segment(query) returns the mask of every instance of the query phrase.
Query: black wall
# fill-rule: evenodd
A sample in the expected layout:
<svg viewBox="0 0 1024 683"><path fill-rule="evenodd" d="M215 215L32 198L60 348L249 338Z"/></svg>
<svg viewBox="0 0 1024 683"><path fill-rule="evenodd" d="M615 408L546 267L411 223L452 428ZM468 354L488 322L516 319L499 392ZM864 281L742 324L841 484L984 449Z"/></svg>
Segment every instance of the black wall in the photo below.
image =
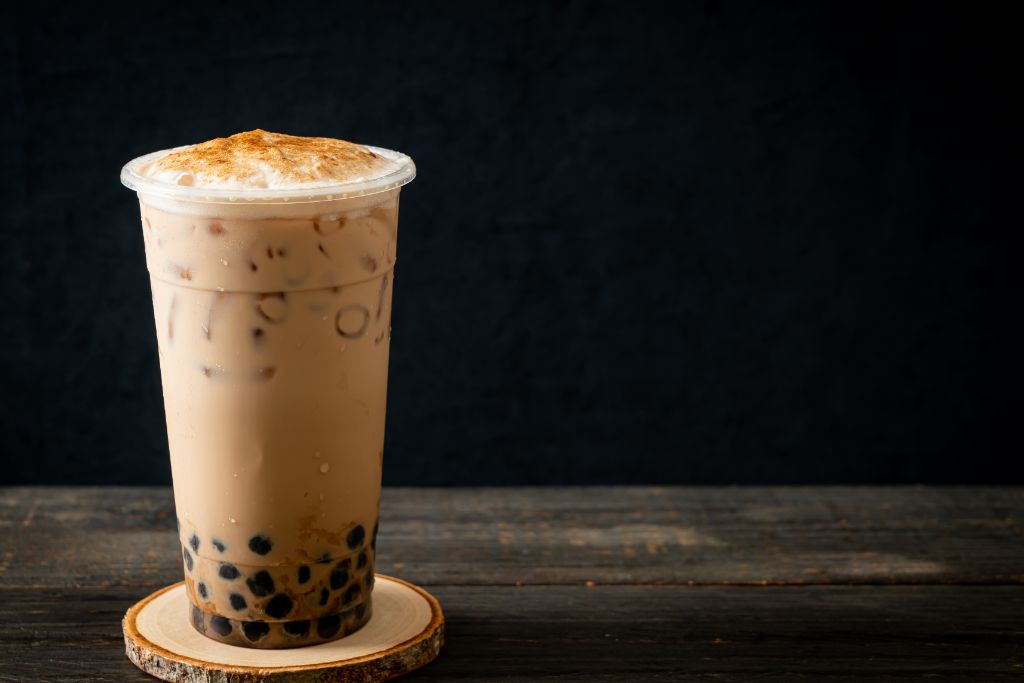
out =
<svg viewBox="0 0 1024 683"><path fill-rule="evenodd" d="M0 350L2 483L165 483L169 478L151 307L135 198L117 182L121 164L141 153L258 127L295 134L335 136L406 151L418 162L419 178L403 192L385 475L388 483L1023 482L1014 336L1020 268L1009 235L1020 228L1019 163L1007 151L1021 124L1009 98L1019 87L1009 18L971 4L771 3L294 3L268 14L261 5L142 3L115 10L84 3L31 2L1 9L3 132Z"/></svg>

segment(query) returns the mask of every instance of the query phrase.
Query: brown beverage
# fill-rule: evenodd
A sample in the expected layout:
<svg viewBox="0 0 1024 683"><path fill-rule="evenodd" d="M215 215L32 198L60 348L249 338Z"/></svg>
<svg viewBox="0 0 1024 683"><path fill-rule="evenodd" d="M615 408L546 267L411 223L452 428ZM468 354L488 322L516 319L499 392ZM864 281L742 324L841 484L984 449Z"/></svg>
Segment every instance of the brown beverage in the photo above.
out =
<svg viewBox="0 0 1024 683"><path fill-rule="evenodd" d="M208 637L231 644L259 648L297 647L335 639L359 629L370 617L381 480L390 325L399 191L416 174L411 159L399 153L323 138L303 138L253 131L190 147L154 153L128 163L121 180L139 196L148 269L150 273L178 523L192 625Z"/></svg>

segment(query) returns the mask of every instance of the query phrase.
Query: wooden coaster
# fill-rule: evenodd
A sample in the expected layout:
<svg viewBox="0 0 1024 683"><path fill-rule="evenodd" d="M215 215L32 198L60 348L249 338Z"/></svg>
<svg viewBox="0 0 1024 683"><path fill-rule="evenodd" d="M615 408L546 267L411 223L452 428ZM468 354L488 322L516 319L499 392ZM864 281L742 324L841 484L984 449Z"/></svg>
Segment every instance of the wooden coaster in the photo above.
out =
<svg viewBox="0 0 1024 683"><path fill-rule="evenodd" d="M206 683L210 681L297 683L368 683L392 679L425 665L437 657L443 642L443 615L438 601L426 591L401 580L377 574L373 594L373 610L371 620L357 632L336 641L294 649L249 649L220 643L197 633L188 621L189 605L183 582L161 589L137 603L127 611L122 624L128 658L143 671L163 680L184 683Z"/></svg>

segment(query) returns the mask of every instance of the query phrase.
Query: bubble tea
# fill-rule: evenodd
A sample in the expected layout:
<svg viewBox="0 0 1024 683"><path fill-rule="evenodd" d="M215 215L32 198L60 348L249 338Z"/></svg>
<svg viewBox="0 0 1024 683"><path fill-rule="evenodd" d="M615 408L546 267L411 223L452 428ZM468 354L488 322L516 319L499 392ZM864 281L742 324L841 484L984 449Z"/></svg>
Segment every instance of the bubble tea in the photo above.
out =
<svg viewBox="0 0 1024 683"><path fill-rule="evenodd" d="M332 139L285 136L257 130L136 159L123 168L122 182L138 193L152 294L183 565L193 627L212 640L254 648L296 647L341 638L370 620L384 434L386 389L399 191L416 173L407 155Z"/></svg>

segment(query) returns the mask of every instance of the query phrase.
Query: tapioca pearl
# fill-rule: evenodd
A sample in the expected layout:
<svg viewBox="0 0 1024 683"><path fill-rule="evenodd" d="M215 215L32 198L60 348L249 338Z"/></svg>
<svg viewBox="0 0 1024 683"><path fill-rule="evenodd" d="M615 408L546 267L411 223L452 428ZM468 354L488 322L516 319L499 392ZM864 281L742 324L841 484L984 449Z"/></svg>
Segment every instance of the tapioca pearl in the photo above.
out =
<svg viewBox="0 0 1024 683"><path fill-rule="evenodd" d="M371 539L371 547L375 552L377 539L379 528L379 519L375 524L372 532Z"/></svg>
<svg viewBox="0 0 1024 683"><path fill-rule="evenodd" d="M361 588L358 584L354 584L348 588L343 595L342 604L348 604L357 599L361 594Z"/></svg>
<svg viewBox="0 0 1024 683"><path fill-rule="evenodd" d="M190 573L192 571L194 566L194 562L192 556L189 552L187 548L183 548L183 558L187 569Z"/></svg>
<svg viewBox="0 0 1024 683"><path fill-rule="evenodd" d="M363 581L364 588L368 593L372 587L374 583L374 574L371 572L369 572L364 576Z"/></svg>
<svg viewBox="0 0 1024 683"><path fill-rule="evenodd" d="M347 534L346 541L350 549L356 549L361 545L365 538L365 528L360 524L357 525Z"/></svg>
<svg viewBox="0 0 1024 683"><path fill-rule="evenodd" d="M330 615L317 620L317 635L321 638L330 638L338 633L341 623L340 615Z"/></svg>
<svg viewBox="0 0 1024 683"><path fill-rule="evenodd" d="M200 541L197 535L194 532L190 537L188 543L192 548L194 552L198 552L199 547L200 545Z"/></svg>
<svg viewBox="0 0 1024 683"><path fill-rule="evenodd" d="M224 543L217 539L212 539L212 543L215 548L218 552L223 553L226 547Z"/></svg>
<svg viewBox="0 0 1024 683"><path fill-rule="evenodd" d="M247 640L254 643L259 641L269 633L269 627L264 621L248 621L242 623L242 630Z"/></svg>
<svg viewBox="0 0 1024 683"><path fill-rule="evenodd" d="M336 314L335 321L335 328L337 333L342 337L348 339L356 339L362 337L365 333L369 323L370 314L366 307L359 304L350 304L339 309Z"/></svg>
<svg viewBox="0 0 1024 683"><path fill-rule="evenodd" d="M367 553L364 551L359 554L357 561L357 569L361 569L365 568L368 562Z"/></svg>
<svg viewBox="0 0 1024 683"><path fill-rule="evenodd" d="M299 567L297 576L299 584L303 584L309 581L310 577L310 568L304 565Z"/></svg>
<svg viewBox="0 0 1024 683"><path fill-rule="evenodd" d="M207 587L204 582L201 581L196 584L197 591L204 600L208 600L208 591Z"/></svg>
<svg viewBox="0 0 1024 683"><path fill-rule="evenodd" d="M330 573L330 578L329 578L331 589L338 590L347 584L349 580L349 572L345 569L336 569Z"/></svg>
<svg viewBox="0 0 1024 683"><path fill-rule="evenodd" d="M299 637L305 636L309 633L310 625L310 620L296 620L283 623L283 630L287 635Z"/></svg>
<svg viewBox="0 0 1024 683"><path fill-rule="evenodd" d="M351 566L351 558L345 558L339 562L336 566L336 568L340 568L349 569Z"/></svg>
<svg viewBox="0 0 1024 683"><path fill-rule="evenodd" d="M266 320L273 323L277 323L281 322L285 319L287 311L286 297L284 293L278 292L276 293L265 293L257 295L256 310L259 315Z"/></svg>
<svg viewBox="0 0 1024 683"><path fill-rule="evenodd" d="M329 592L326 587L322 589L320 596L319 605L323 606L327 604L329 597Z"/></svg>
<svg viewBox="0 0 1024 683"><path fill-rule="evenodd" d="M248 545L251 551L259 555L265 555L269 553L272 548L272 543L269 538L261 534L253 536L249 541Z"/></svg>
<svg viewBox="0 0 1024 683"><path fill-rule="evenodd" d="M233 564L225 563L220 566L218 573L221 578L228 580L232 580L237 579L241 574Z"/></svg>
<svg viewBox="0 0 1024 683"><path fill-rule="evenodd" d="M197 606L192 606L191 614L192 622L196 629L201 632L205 633L204 612Z"/></svg>
<svg viewBox="0 0 1024 683"><path fill-rule="evenodd" d="M236 593L231 593L229 596L229 602L232 608L238 611L243 610L247 608L247 601L243 595Z"/></svg>
<svg viewBox="0 0 1024 683"><path fill-rule="evenodd" d="M275 584L269 572L261 570L252 577L246 580L247 585L254 596L263 597L270 595L275 592Z"/></svg>
<svg viewBox="0 0 1024 683"><path fill-rule="evenodd" d="M362 620L366 613L367 607L365 602L358 605L355 609L355 615L357 620Z"/></svg>
<svg viewBox="0 0 1024 683"><path fill-rule="evenodd" d="M268 616L277 619L282 619L288 615L291 611L293 606L293 602L290 597L282 593L280 593L271 598L264 609Z"/></svg>
<svg viewBox="0 0 1024 683"><path fill-rule="evenodd" d="M210 621L210 626L212 631L222 636L226 636L230 634L232 630L231 622L225 617L218 615L212 615Z"/></svg>

